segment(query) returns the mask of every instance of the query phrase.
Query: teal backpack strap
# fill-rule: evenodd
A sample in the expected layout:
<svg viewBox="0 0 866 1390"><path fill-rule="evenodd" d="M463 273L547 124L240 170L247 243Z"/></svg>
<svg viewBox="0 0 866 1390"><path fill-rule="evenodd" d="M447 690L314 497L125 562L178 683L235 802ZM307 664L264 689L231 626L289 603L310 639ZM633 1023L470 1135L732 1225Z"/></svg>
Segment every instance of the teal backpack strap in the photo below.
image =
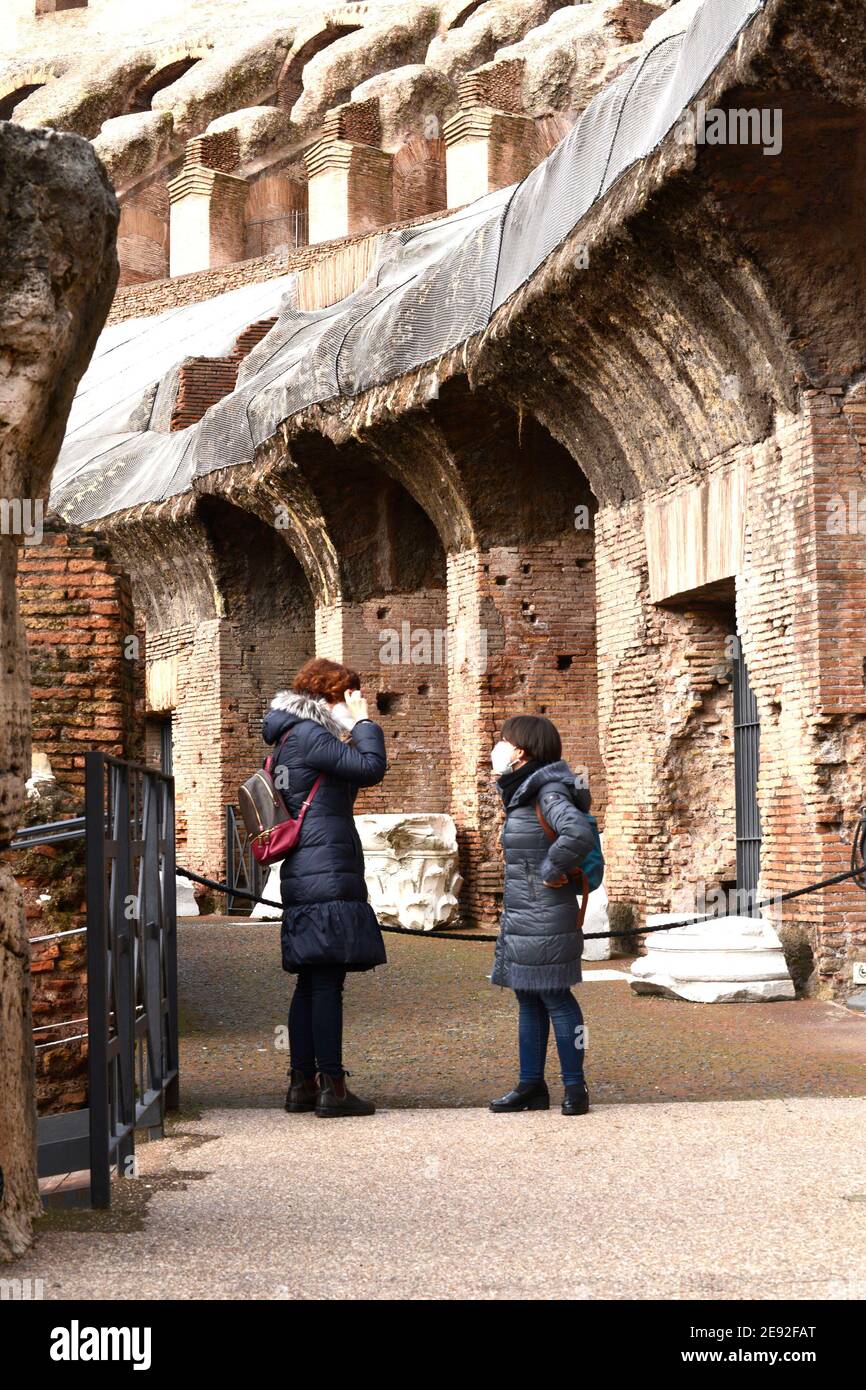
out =
<svg viewBox="0 0 866 1390"><path fill-rule="evenodd" d="M582 930L587 909L590 890L589 882L586 875L582 869L569 870L568 876L578 887L580 900L578 910L577 925L578 929ZM535 805L536 816L544 833L550 841L555 841L558 837L543 815L537 799Z"/></svg>

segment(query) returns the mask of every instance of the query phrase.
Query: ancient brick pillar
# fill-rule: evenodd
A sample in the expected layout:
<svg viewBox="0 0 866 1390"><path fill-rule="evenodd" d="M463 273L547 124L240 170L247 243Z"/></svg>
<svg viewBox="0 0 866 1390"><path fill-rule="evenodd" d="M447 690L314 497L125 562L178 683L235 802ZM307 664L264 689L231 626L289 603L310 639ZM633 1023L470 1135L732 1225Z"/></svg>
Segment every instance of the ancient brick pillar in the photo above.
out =
<svg viewBox="0 0 866 1390"><path fill-rule="evenodd" d="M805 391L802 413L780 419L773 447L754 450L746 552L746 581L738 590L738 611L744 647L761 717L761 767L758 793L762 821L761 888L769 894L832 876L849 868L851 837L861 804L866 800L866 681L864 677L863 611L866 598L866 496L862 480L862 457L866 436L866 409L861 388ZM785 904L781 916L790 951L809 945L814 953L814 987L823 993L850 987L852 960L866 960L866 899L848 883Z"/></svg>
<svg viewBox="0 0 866 1390"><path fill-rule="evenodd" d="M313 244L386 225L393 219L393 156L379 148L380 129L377 100L360 103L351 103L327 114L322 138L304 156L308 175L309 242Z"/></svg>
<svg viewBox="0 0 866 1390"><path fill-rule="evenodd" d="M31 672L33 749L47 757L59 785L83 807L84 753L93 747L118 757L136 757L140 752L140 730L136 726L136 704L139 667L134 642L135 626L129 582L120 565L113 560L107 544L97 536L65 528L46 529L41 545L23 547L19 563L20 606L26 629Z"/></svg>
<svg viewBox="0 0 866 1390"><path fill-rule="evenodd" d="M457 112L445 125L443 133L446 145L447 203L449 208L458 207L524 178L541 158L537 148L535 123L532 119L484 107L477 107Z"/></svg>
<svg viewBox="0 0 866 1390"><path fill-rule="evenodd" d="M245 210L248 188L246 180L226 171L237 164L236 136L230 131L213 135L197 137L188 143L184 163L179 173L168 185L170 205L170 274L174 276L230 264L243 259L245 247Z"/></svg>
<svg viewBox="0 0 866 1390"><path fill-rule="evenodd" d="M460 109L445 124L443 132L446 147L447 207L458 207L521 179L537 164L544 154L535 121L521 113L521 88L523 65L521 59L489 64L465 76L459 84Z"/></svg>
<svg viewBox="0 0 866 1390"><path fill-rule="evenodd" d="M598 745L593 539L590 531L564 533L561 537L454 553L448 560L448 623L452 646L449 663L449 725L452 812L460 830L466 886L464 893L466 917L489 926L498 915L503 873L497 848L502 810L490 765L490 752L507 717L522 713L544 714L555 722L563 737L563 755L576 771L585 773L597 812L604 810L604 776Z"/></svg>

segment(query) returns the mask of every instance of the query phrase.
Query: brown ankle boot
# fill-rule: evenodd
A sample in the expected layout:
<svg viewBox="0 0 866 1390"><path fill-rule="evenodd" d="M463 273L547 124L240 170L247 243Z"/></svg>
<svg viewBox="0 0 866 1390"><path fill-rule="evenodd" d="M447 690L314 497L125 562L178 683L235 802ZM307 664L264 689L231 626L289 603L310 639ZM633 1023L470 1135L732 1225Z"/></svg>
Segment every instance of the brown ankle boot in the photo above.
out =
<svg viewBox="0 0 866 1390"><path fill-rule="evenodd" d="M349 1073L345 1073L340 1078L320 1073L317 1079L319 1087L315 1108L316 1115L322 1118L348 1116L367 1116L375 1113L375 1106L354 1095L347 1087L345 1077Z"/></svg>
<svg viewBox="0 0 866 1390"><path fill-rule="evenodd" d="M317 1093L317 1083L315 1074L307 1075L293 1068L289 1073L290 1083L286 1097L285 1108L288 1113L301 1113L314 1111L316 1107Z"/></svg>

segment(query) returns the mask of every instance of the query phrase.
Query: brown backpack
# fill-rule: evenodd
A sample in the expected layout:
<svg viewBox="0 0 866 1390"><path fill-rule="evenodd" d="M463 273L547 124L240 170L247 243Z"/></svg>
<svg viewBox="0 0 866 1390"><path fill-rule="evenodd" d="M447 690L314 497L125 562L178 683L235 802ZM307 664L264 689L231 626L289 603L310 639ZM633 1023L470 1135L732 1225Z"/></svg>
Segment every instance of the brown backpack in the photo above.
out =
<svg viewBox="0 0 866 1390"><path fill-rule="evenodd" d="M253 855L258 863L268 866L285 858L296 846L307 809L313 800L322 780L321 774L317 777L306 800L302 804L298 817L294 818L289 815L282 797L274 784L272 770L275 758L292 731L290 728L280 741L276 753L268 756L263 767L244 782L238 792L238 804L249 836Z"/></svg>

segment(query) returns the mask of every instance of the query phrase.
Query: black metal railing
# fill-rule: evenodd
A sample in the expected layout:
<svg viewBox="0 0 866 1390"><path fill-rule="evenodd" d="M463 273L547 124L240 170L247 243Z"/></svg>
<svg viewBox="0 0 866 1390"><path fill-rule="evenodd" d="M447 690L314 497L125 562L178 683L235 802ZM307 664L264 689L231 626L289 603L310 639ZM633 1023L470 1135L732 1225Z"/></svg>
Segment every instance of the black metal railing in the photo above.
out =
<svg viewBox="0 0 866 1390"><path fill-rule="evenodd" d="M24 849L84 838L86 831L86 817L80 816L59 821L34 825L20 828L8 847L11 849Z"/></svg>
<svg viewBox="0 0 866 1390"><path fill-rule="evenodd" d="M86 820L89 1076L91 1202L96 1207L109 1205L111 1167L122 1177L131 1174L136 1129L147 1128L153 1138L163 1133L165 1112L178 1107L177 957L175 883L174 780L161 772L95 752L86 754Z"/></svg>
<svg viewBox="0 0 866 1390"><path fill-rule="evenodd" d="M53 1046L81 1039L88 1044L88 1107L77 1111L42 1117L38 1122L38 1170L40 1178L89 1168L91 1206L109 1207L112 1168L122 1177L132 1176L136 1130L146 1128L152 1138L163 1135L165 1114L179 1105L174 808L174 779L161 772L93 751L85 756L85 816L21 830L11 846L22 849L84 837L87 881L87 927L33 939L34 943L83 932L86 936L88 1002L87 1031L36 1046ZM85 1020L75 1019L51 1027L79 1025Z"/></svg>
<svg viewBox="0 0 866 1390"><path fill-rule="evenodd" d="M225 811L226 881L229 890L226 895L226 913L230 915L250 915L254 905L248 898L234 896L233 890L238 889L259 896L263 891L265 875L252 853L250 836L235 806L227 804Z"/></svg>

